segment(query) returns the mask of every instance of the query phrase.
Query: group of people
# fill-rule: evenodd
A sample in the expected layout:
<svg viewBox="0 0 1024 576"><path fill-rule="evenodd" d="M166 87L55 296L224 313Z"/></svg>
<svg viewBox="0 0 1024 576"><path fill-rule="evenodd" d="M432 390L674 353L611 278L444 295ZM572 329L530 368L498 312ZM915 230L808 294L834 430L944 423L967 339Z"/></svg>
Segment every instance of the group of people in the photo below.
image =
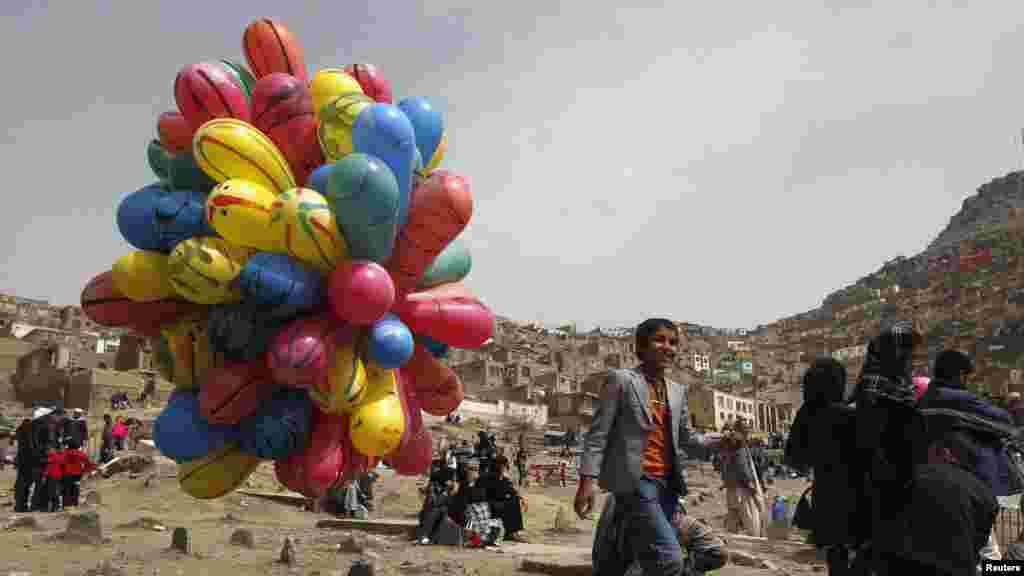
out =
<svg viewBox="0 0 1024 576"><path fill-rule="evenodd" d="M813 491L807 497L804 523L817 546L825 550L830 574L868 576L897 574L974 575L984 560L1001 557L991 532L999 508L996 497L1024 489L1024 463L1014 450L1024 447L1010 414L966 390L965 380L973 371L967 355L951 349L938 356L929 387L920 390L912 380L912 358L923 357L923 337L907 322L894 322L867 343L865 361L855 386L848 391L846 368L830 357L818 358L804 375L804 402L793 423L785 450L787 464L813 474ZM690 546L683 528L696 524L686 514L687 466L691 456L706 451L690 434L686 387L667 379L664 373L675 357L679 339L675 325L667 319L650 319L639 325L635 334L639 368L610 371L583 446L575 509L582 519L593 511L596 485L611 493L595 535L593 562L595 576L618 576L640 572L649 576L697 575L721 565L720 549L714 545ZM721 457L730 516L751 534L761 533L765 478L742 423L725 436Z"/></svg>
<svg viewBox="0 0 1024 576"><path fill-rule="evenodd" d="M804 403L795 418L785 452L788 464L813 471L813 484L808 525L816 545L826 550L830 574L974 574L984 559L999 560L1001 555L993 535L993 526L999 508L996 497L1020 491L1020 478L1005 443L1015 424L1009 413L965 389L974 368L967 354L951 349L938 354L927 389L912 385L911 360L924 340L909 324L897 323L868 342L865 362L854 390L848 393L846 369L828 356L816 360L803 377Z"/></svg>
<svg viewBox="0 0 1024 576"><path fill-rule="evenodd" d="M15 512L54 512L66 507L73 507L79 505L80 483L82 477L96 467L83 450L88 438L88 431L83 411L75 408L69 418L61 408L53 411L41 408L35 411L32 418L25 418L15 431L16 451Z"/></svg>
<svg viewBox="0 0 1024 576"><path fill-rule="evenodd" d="M479 546L498 546L506 539L521 540L521 531L524 527L523 508L525 502L509 475L512 463L505 454L504 447L497 447L492 436L482 432L474 450L468 452L465 445L448 449L442 447L440 456L432 467L415 536L417 544L468 544ZM519 453L526 455L521 447Z"/></svg>

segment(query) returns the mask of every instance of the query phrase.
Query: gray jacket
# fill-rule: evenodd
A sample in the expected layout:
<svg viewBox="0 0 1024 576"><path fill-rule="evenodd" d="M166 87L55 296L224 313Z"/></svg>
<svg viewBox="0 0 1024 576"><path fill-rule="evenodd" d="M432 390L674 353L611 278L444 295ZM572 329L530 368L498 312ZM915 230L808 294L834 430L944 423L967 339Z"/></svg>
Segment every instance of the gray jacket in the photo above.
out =
<svg viewBox="0 0 1024 576"><path fill-rule="evenodd" d="M600 487L614 493L633 493L642 475L642 461L647 437L653 426L653 420L650 412L648 385L643 375L633 370L611 370L595 410L591 427L584 440L580 471L583 476L597 477ZM684 449L691 441L686 386L668 380L667 385L672 434L671 443L677 486L671 486L683 496L687 493L686 478L687 454Z"/></svg>

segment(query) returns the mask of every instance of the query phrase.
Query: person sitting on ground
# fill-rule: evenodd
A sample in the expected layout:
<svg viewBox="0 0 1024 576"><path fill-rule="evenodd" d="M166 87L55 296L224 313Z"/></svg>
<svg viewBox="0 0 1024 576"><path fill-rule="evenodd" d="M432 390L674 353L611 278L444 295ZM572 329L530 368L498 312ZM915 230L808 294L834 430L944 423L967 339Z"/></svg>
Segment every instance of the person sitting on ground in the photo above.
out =
<svg viewBox="0 0 1024 576"><path fill-rule="evenodd" d="M932 574L946 576L974 574L981 559L981 551L988 541L999 509L998 503L990 488L970 470L976 466L977 448L968 434L958 429L951 419L939 416L928 418L921 445L926 447L927 461L914 467L912 481L898 496L902 503L898 514L889 522L881 524L873 536L880 563L880 574Z"/></svg>
<svg viewBox="0 0 1024 576"><path fill-rule="evenodd" d="M508 463L503 467L499 466L495 477L487 481L488 499L491 505L492 516L501 520L504 530L505 539L522 541L521 531L524 527L521 499L512 481L508 476Z"/></svg>
<svg viewBox="0 0 1024 576"><path fill-rule="evenodd" d="M606 576L644 576L643 568L632 554L624 510L616 505L616 497L612 494L607 497L595 534L592 555L595 575ZM683 576L697 576L721 568L726 563L727 557L725 542L708 524L687 514L684 508L684 503L681 499L670 524L681 548L685 553L679 573Z"/></svg>
<svg viewBox="0 0 1024 576"><path fill-rule="evenodd" d="M415 540L417 544L426 545L434 541L435 536L443 521L447 519L454 500L459 490L459 483L453 478L449 478L442 484L432 482L428 484L426 497L422 508L418 516L419 521L415 533Z"/></svg>
<svg viewBox="0 0 1024 576"><path fill-rule="evenodd" d="M486 484L480 481L480 462L474 459L468 461L463 465L465 481L460 483L459 489L452 503L450 514L453 519L465 528L467 540L473 544L482 545L498 545L504 537L504 527L501 520L492 517L488 492Z"/></svg>

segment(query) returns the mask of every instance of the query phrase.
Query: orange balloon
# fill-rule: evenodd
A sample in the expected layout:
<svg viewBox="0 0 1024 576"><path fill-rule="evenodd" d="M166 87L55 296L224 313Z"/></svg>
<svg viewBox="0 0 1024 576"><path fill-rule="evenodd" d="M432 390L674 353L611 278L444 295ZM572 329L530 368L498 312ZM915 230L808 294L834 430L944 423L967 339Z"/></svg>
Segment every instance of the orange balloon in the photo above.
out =
<svg viewBox="0 0 1024 576"><path fill-rule="evenodd" d="M473 204L469 183L465 178L447 170L437 170L415 188L410 197L407 223L400 231L391 257L386 267L392 275L396 289L400 295L412 291L423 273L448 244L465 229L471 217Z"/></svg>
<svg viewBox="0 0 1024 576"><path fill-rule="evenodd" d="M420 344L416 344L413 356L402 369L403 374L410 378L416 391L416 397L422 410L434 416L444 416L450 413L460 405L464 398L464 388L457 375L448 367L442 364L424 347Z"/></svg>

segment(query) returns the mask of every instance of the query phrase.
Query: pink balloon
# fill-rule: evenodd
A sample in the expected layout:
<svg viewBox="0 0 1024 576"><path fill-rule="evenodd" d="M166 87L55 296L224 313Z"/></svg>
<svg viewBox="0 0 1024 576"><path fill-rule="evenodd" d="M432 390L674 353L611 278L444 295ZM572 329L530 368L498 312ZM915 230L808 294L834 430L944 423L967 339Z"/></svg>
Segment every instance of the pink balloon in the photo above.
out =
<svg viewBox="0 0 1024 576"><path fill-rule="evenodd" d="M266 361L276 381L281 384L301 388L309 387L323 378L329 365L330 354L334 351L334 320L323 315L296 319L283 327L276 335L266 354Z"/></svg>
<svg viewBox="0 0 1024 576"><path fill-rule="evenodd" d="M351 261L340 264L330 277L328 295L331 309L337 318L358 326L369 325L381 319L393 305L395 300L395 286L389 273L377 263L368 261Z"/></svg>
<svg viewBox="0 0 1024 576"><path fill-rule="evenodd" d="M416 476L424 474L429 470L433 457L433 442L429 428L422 427L416 435L412 437L408 443L389 458L389 463L395 470L397 474L407 476Z"/></svg>
<svg viewBox="0 0 1024 576"><path fill-rule="evenodd" d="M924 395L929 385L930 381L929 377L920 376L912 378L912 382L914 386L914 390L915 400L919 400Z"/></svg>

